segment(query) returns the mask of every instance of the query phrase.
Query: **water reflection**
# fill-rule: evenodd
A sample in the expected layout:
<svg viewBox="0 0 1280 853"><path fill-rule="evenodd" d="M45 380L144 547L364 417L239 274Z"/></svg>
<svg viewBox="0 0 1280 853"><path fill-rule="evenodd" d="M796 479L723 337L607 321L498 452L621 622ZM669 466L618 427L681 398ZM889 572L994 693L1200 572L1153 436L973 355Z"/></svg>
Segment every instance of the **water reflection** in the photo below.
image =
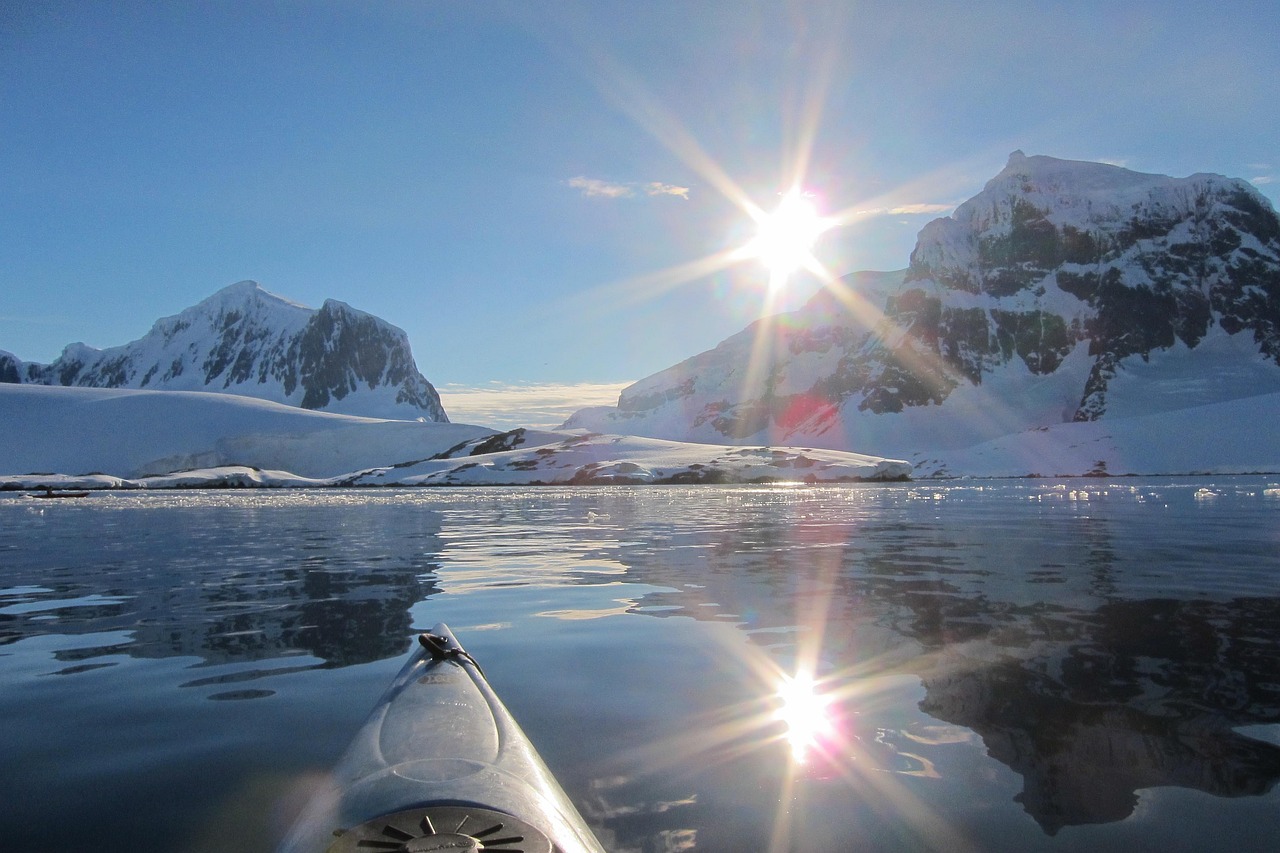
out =
<svg viewBox="0 0 1280 853"><path fill-rule="evenodd" d="M44 843L52 830L28 827L33 812L49 824L88 784L67 788L68 774L95 783L89 822L124 840L129 810L170 795L175 816L197 808L249 767L319 767L333 759L394 667L348 665L400 658L414 620L454 622L564 783L614 850L1075 849L1125 848L1124 821L1153 787L1257 800L1280 780L1280 747L1237 730L1280 723L1275 651L1280 645L1280 531L1276 493L1215 485L1211 500L1170 482L1070 485L1024 483L822 489L613 489L216 496L125 496L119 502L30 513L7 503L0 528L0 654L4 760L21 769L0 790L11 801L0 830ZM1198 836L1264 837L1224 816ZM1104 823L1113 834L1082 836L1066 828ZM106 781L126 779L138 790L119 796ZM198 780L181 796L175 778Z"/></svg>
<svg viewBox="0 0 1280 853"><path fill-rule="evenodd" d="M1280 600L1236 599L1223 603L1158 600L1106 603L1091 613L1044 607L1008 618L979 643L940 649L923 678L927 695L920 708L939 719L969 727L981 735L990 755L1018 772L1025 781L1019 801L1049 835L1065 826L1122 820L1133 812L1139 790L1173 784L1228 798L1265 793L1280 779L1280 748L1234 732L1241 725L1280 722L1280 684L1276 683L1274 650L1280 637Z"/></svg>
<svg viewBox="0 0 1280 853"><path fill-rule="evenodd" d="M673 535L654 548L638 544L621 550L630 576L667 589L643 598L635 610L652 616L735 621L774 659L797 658L855 682L870 675L909 672L920 678L925 692L918 706L934 718L975 732L991 756L1023 777L1017 800L1048 836L1067 826L1120 821L1134 812L1140 790L1174 785L1228 798L1264 794L1280 780L1280 747L1235 732L1241 726L1280 723L1280 685L1274 650L1280 646L1280 561L1263 537L1206 544L1202 526L1179 532L1176 520L1140 511L1144 502L1104 491L1090 493L1094 505L1088 512L1044 513L1042 503L1003 518L914 511L908 498L888 511L881 501L870 518L855 507L790 505L763 523L746 512L705 545ZM845 781L876 762L877 746L889 742L884 733L858 733L847 717L833 730L831 701L813 699L812 682L801 676L789 683L783 707L793 754L830 759L837 743ZM885 759L909 772L934 773L927 761L899 748ZM1268 595L1238 595L1241 589L1268 589ZM725 542L754 543L744 554ZM1240 527L1238 516L1221 523Z"/></svg>
<svg viewBox="0 0 1280 853"><path fill-rule="evenodd" d="M339 667L400 655L411 630L410 607L438 593L439 514L428 509L350 501L334 506L246 504L188 506L163 499L130 498L106 499L78 514L93 513L91 539L75 512L12 514L1 537L6 549L4 589L0 589L0 645L45 635L96 635L127 630L126 641L57 651L56 659L74 665L58 670L64 674L87 671L86 661L122 654L143 658L191 656L210 664L264 660L302 653L315 660L312 666Z"/></svg>

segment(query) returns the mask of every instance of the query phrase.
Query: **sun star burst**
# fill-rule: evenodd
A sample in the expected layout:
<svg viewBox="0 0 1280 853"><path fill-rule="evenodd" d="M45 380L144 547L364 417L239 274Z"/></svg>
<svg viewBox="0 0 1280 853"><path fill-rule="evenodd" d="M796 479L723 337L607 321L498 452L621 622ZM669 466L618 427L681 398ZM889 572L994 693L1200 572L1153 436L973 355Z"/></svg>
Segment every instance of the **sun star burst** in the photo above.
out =
<svg viewBox="0 0 1280 853"><path fill-rule="evenodd" d="M746 248L746 254L759 260L769 272L771 289L781 289L797 270L815 264L812 251L818 239L830 224L821 217L810 198L798 190L792 190L784 195L778 205L772 212L764 213L758 218L756 236Z"/></svg>

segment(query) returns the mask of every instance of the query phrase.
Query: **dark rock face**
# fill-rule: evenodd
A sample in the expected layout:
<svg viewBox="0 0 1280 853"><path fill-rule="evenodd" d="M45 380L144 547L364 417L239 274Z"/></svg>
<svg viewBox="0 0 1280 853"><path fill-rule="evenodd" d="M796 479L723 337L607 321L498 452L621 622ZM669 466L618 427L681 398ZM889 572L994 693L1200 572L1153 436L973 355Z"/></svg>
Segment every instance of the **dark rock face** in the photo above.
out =
<svg viewBox="0 0 1280 853"><path fill-rule="evenodd" d="M12 354L4 351L0 351L0 383L20 384L22 380L21 375L22 363Z"/></svg>
<svg viewBox="0 0 1280 853"><path fill-rule="evenodd" d="M100 350L74 343L51 365L11 363L0 357L0 380L50 385L212 391L262 398L316 410L339 410L348 414L448 421L435 388L418 372L404 332L380 319L330 299L318 311L289 303L264 291L251 281L228 287L180 315L159 320L147 336L126 346Z"/></svg>
<svg viewBox="0 0 1280 853"><path fill-rule="evenodd" d="M288 394L297 384L304 388L302 408L323 409L333 400L341 400L362 387L377 388L380 384L396 388L395 404L437 414L432 420L445 420L436 391L418 372L402 333L375 317L354 310L339 301L327 300L291 345L284 361L286 368L284 380Z"/></svg>

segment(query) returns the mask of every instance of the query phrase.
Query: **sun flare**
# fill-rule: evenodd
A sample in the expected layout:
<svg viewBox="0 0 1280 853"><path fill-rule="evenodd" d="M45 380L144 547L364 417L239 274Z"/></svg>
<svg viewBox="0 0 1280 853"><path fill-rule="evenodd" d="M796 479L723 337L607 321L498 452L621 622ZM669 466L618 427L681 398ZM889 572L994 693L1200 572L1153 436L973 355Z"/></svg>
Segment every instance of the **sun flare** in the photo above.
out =
<svg viewBox="0 0 1280 853"><path fill-rule="evenodd" d="M770 285L772 289L780 289L798 269L814 264L812 250L818 239L829 226L828 222L820 216L813 202L799 190L792 190L784 195L776 209L758 216L756 236L746 248L749 255L759 260L770 273Z"/></svg>

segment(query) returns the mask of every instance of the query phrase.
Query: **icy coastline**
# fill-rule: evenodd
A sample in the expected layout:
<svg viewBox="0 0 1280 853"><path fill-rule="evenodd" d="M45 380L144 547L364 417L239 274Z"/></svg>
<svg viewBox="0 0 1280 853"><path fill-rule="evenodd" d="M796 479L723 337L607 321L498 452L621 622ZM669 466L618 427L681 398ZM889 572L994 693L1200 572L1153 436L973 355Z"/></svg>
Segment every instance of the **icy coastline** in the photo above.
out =
<svg viewBox="0 0 1280 853"><path fill-rule="evenodd" d="M268 402L224 394L0 385L0 491L41 490L383 486L803 482L840 482L905 480L911 473L909 462L855 453L804 448L734 447L564 431L546 432L521 429L500 433L482 426L374 419L305 411Z"/></svg>
<svg viewBox="0 0 1280 853"><path fill-rule="evenodd" d="M962 449L918 451L903 459L808 447L727 446L575 431L495 430L473 425L372 419L313 412L233 395L0 385L0 491L217 488L305 488L401 486L662 484L795 482L828 483L971 477L1044 477L1280 473L1280 451L1273 440L1274 424L1280 421L1280 394L1266 394L1206 406L1091 422L1052 424Z"/></svg>

